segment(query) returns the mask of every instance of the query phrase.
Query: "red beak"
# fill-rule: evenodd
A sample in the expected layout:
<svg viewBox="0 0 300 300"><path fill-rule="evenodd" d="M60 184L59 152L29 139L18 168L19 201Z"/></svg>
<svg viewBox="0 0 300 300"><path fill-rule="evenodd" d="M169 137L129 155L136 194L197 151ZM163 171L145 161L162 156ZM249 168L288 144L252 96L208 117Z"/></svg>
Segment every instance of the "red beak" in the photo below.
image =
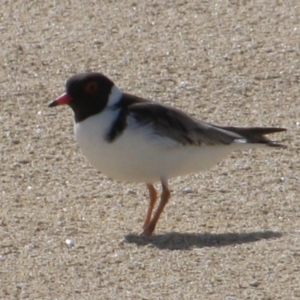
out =
<svg viewBox="0 0 300 300"><path fill-rule="evenodd" d="M59 105L64 105L70 103L71 99L72 100L71 96L70 96L66 93L64 93L55 100L48 105L49 107L53 107Z"/></svg>

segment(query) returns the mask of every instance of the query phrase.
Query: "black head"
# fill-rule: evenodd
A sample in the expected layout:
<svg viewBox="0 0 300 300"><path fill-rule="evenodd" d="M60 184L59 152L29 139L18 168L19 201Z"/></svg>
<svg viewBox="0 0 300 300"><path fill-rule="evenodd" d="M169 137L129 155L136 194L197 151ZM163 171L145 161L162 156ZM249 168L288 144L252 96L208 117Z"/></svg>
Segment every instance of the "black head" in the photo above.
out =
<svg viewBox="0 0 300 300"><path fill-rule="evenodd" d="M81 73L73 76L67 80L66 85L66 93L62 95L56 100L49 104L50 107L60 105L67 104L73 109L75 116L75 121L78 122L85 120L85 119L102 111L105 107L109 99L109 96L114 85L112 81L101 73Z"/></svg>

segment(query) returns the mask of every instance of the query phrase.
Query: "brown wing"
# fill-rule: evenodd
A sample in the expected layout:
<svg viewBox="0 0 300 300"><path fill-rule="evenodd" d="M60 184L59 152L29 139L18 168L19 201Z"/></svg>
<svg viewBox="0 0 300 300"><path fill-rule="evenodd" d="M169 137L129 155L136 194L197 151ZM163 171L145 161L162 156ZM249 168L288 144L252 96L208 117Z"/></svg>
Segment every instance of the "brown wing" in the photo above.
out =
<svg viewBox="0 0 300 300"><path fill-rule="evenodd" d="M263 135L278 132L286 130L282 128L262 128L258 127L252 128L224 127L218 126L194 119L183 112L174 108L166 106L132 95L124 93L121 101L116 106L117 109L121 108L120 114L108 135L108 140L112 141L120 135L123 130L127 127L127 115L131 115L140 125L145 125L152 126L154 134L167 137L176 141L180 144L187 145L199 145L203 144L212 145L228 145L238 140L242 140L247 143L262 143L276 147L283 147L283 145L278 144L268 139Z"/></svg>
<svg viewBox="0 0 300 300"><path fill-rule="evenodd" d="M238 134L244 138L249 143L261 143L269 145L267 146L286 148L286 146L273 141L266 137L265 135L280 132L286 131L287 129L286 128L264 127L233 127L225 127L215 126L218 128L228 131L234 132Z"/></svg>
<svg viewBox="0 0 300 300"><path fill-rule="evenodd" d="M176 109L158 104L148 101L150 102L136 102L128 108L130 114L142 125L151 125L156 135L165 136L174 140L181 144L200 145L203 143L209 145L228 145L238 140L243 140L247 143L262 143L276 147L283 147L283 145L278 144L268 139L263 135L287 130L283 128L264 128L256 127L252 128L222 127L218 126L194 119L182 112Z"/></svg>

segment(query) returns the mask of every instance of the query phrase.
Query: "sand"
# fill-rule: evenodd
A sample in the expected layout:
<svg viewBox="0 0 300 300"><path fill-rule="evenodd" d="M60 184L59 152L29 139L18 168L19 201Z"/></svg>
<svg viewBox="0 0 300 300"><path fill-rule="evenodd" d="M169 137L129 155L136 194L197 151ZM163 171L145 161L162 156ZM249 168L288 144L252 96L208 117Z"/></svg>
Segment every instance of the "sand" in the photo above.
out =
<svg viewBox="0 0 300 300"><path fill-rule="evenodd" d="M0 53L0 121L0 299L7 299L257 299L300 299L300 207L299 203L300 181L300 4L298 0L280 1L197 0L151 1L16 1L1 2L0 25L1 42ZM200 119L217 124L237 126L275 126L288 128L288 132L274 135L274 139L284 141L288 149L237 152L209 171L171 180L172 198L160 220L155 237L142 239L139 235L148 203L147 190L143 184L122 183L111 180L91 167L76 145L73 133L73 113L68 107L49 109L47 104L64 92L65 79L81 71L100 71L109 76L122 90L177 107Z"/></svg>

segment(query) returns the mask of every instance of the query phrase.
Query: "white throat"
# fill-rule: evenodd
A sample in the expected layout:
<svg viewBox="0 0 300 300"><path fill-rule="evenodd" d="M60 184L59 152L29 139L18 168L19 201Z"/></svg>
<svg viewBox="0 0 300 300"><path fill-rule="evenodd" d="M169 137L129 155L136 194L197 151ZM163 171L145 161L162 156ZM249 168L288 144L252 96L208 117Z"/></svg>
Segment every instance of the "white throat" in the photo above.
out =
<svg viewBox="0 0 300 300"><path fill-rule="evenodd" d="M112 89L111 88L111 93L110 93L107 105L109 107L114 105L118 103L122 96L122 92L118 87L114 85Z"/></svg>

